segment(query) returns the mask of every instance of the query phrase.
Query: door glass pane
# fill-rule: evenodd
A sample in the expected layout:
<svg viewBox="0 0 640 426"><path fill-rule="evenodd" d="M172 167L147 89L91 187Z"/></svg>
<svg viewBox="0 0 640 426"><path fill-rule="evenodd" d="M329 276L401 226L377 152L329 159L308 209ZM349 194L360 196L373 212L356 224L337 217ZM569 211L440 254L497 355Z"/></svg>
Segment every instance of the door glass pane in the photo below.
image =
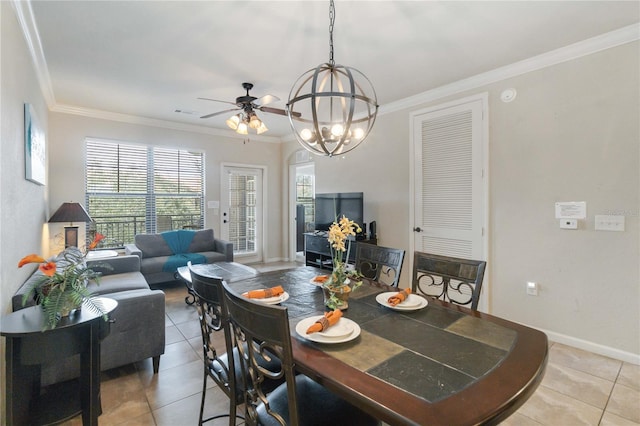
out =
<svg viewBox="0 0 640 426"><path fill-rule="evenodd" d="M229 176L229 239L233 244L235 253L254 253L257 247L256 236L256 197L257 179L255 175L230 173Z"/></svg>

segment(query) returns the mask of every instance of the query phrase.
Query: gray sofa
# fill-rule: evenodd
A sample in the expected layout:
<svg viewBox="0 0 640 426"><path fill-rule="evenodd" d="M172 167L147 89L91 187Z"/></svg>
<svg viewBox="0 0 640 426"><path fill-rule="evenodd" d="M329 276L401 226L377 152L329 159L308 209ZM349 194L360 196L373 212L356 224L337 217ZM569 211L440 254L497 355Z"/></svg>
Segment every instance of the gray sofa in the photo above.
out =
<svg viewBox="0 0 640 426"><path fill-rule="evenodd" d="M141 271L149 284L154 285L175 280L175 274L177 267L186 265L189 260L194 264L201 263L211 263L224 261L233 262L233 246L231 242L216 238L212 228L198 231L185 230L169 231L159 234L139 234L135 236L135 244L125 245L126 254L139 256L141 263ZM169 238L174 236L177 241L182 236L188 244L183 244L181 248L179 243L173 241Z"/></svg>
<svg viewBox="0 0 640 426"><path fill-rule="evenodd" d="M109 335L101 343L101 371L152 358L154 372L158 371L160 357L165 351L165 294L160 290L151 290L140 271L140 259L136 256L119 256L117 257L87 261L87 266L102 273L99 284L92 282L88 285L93 294L111 298L117 301L119 306L109 315L115 322L111 324ZM42 386L79 377L79 356L75 355L53 365L42 367ZM12 299L13 312L22 309L22 298L31 282L40 278L43 274L37 269L29 279L20 287ZM24 307L34 305L34 300L28 300Z"/></svg>

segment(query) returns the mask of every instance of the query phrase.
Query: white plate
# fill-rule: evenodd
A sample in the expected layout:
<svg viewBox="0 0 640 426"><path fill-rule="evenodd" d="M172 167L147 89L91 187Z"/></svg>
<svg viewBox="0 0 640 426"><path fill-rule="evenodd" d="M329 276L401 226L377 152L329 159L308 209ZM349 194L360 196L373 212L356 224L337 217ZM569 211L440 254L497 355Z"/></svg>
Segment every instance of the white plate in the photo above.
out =
<svg viewBox="0 0 640 426"><path fill-rule="evenodd" d="M260 302L267 304L278 304L285 301L289 299L289 295L285 290L285 292L278 296L267 298L252 298L251 300L257 301ZM243 293L243 297L247 295L247 293Z"/></svg>
<svg viewBox="0 0 640 426"><path fill-rule="evenodd" d="M347 318L340 318L339 322L324 332L319 332L308 334L306 334L306 330L322 316L318 315L301 320L295 327L297 333L305 339L319 343L342 343L350 341L354 339L360 335L361 329L357 323Z"/></svg>
<svg viewBox="0 0 640 426"><path fill-rule="evenodd" d="M410 294L407 300L395 306L388 303L388 299L392 296L398 292L385 292L377 295L376 297L376 301L383 306L396 310L401 311L412 311L422 309L428 305L428 300L420 296L414 294Z"/></svg>
<svg viewBox="0 0 640 426"><path fill-rule="evenodd" d="M323 282L319 282L315 281L315 277L311 279L310 278L310 283L321 288L324 283Z"/></svg>

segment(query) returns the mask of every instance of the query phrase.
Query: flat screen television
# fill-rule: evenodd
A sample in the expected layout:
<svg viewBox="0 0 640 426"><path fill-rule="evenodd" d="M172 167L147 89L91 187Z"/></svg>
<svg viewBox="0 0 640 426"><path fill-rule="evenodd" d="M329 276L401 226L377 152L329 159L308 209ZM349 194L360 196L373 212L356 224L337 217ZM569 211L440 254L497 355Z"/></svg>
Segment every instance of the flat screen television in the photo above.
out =
<svg viewBox="0 0 640 426"><path fill-rule="evenodd" d="M349 219L355 222L362 228L364 223L363 208L363 192L351 192L349 193L324 193L315 195L315 230L320 231L327 231L333 222L344 215Z"/></svg>

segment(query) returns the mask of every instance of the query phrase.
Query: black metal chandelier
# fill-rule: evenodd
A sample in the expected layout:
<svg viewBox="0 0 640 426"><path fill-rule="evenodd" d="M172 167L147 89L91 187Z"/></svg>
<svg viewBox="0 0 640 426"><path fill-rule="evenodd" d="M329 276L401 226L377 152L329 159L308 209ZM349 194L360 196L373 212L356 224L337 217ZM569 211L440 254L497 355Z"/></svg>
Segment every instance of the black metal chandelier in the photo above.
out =
<svg viewBox="0 0 640 426"><path fill-rule="evenodd" d="M332 156L346 153L354 149L366 138L374 124L378 109L376 94L372 84L366 76L355 68L335 64L334 59L333 34L335 19L335 8L334 1L330 0L329 17L329 24L330 57L328 62L311 69L298 78L291 90L286 108L290 123L296 138L303 147L314 154Z"/></svg>

